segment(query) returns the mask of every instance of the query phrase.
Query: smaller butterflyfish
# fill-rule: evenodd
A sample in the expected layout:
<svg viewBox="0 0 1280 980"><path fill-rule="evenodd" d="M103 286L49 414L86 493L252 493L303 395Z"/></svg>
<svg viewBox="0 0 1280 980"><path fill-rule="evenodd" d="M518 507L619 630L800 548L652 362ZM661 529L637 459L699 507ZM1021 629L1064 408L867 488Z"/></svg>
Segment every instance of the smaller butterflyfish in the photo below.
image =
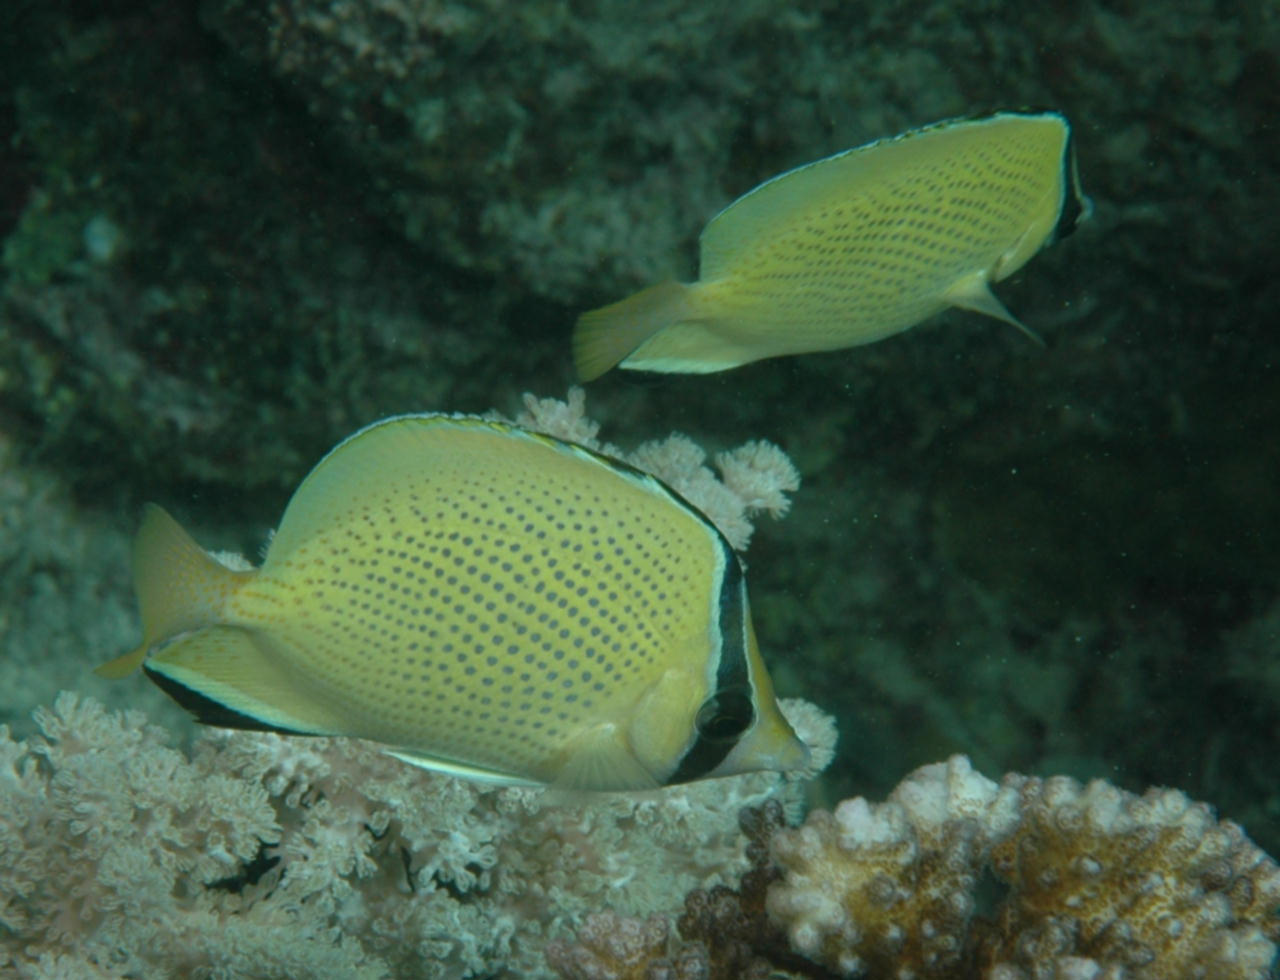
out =
<svg viewBox="0 0 1280 980"><path fill-rule="evenodd" d="M780 712L753 631L742 564L713 523L656 478L581 447L505 424L462 416L410 415L376 422L337 445L308 475L291 498L259 569L233 569L200 548L163 509L149 506L133 547L132 569L143 625L142 646L98 669L104 676L121 677L137 667L201 722L226 727L372 739L405 762L478 780L596 790L644 788L752 771L804 769L809 752Z"/></svg>
<svg viewBox="0 0 1280 980"><path fill-rule="evenodd" d="M579 317L573 337L574 364L583 380L593 380L613 367L669 373L711 373L772 357L858 346L898 333L951 306L977 312L1009 323L1036 339L991 292L990 286L1015 272L1043 247L1069 234L1093 207L1080 189L1070 127L1061 113L1011 113L939 123L834 155L769 179L725 208L705 227L700 239L700 278L692 283L665 282Z"/></svg>

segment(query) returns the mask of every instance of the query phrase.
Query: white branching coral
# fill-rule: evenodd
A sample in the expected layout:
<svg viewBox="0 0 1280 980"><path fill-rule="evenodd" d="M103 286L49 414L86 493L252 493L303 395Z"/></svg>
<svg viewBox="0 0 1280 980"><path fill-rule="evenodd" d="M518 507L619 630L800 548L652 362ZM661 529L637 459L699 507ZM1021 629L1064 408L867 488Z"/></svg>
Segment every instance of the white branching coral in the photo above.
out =
<svg viewBox="0 0 1280 980"><path fill-rule="evenodd" d="M791 503L786 495L800 489L800 474L780 447L758 439L717 455L715 461L720 477L707 465L707 452L686 436L676 433L664 439L645 442L630 453L598 440L599 425L586 416L584 390L572 387L565 401L524 395L525 410L516 417L517 424L619 459L662 480L710 519L738 552L747 549L753 530L752 518L762 512L778 519L786 514Z"/></svg>
<svg viewBox="0 0 1280 980"><path fill-rule="evenodd" d="M546 803L540 790L481 786L404 765L362 741L214 731L201 738L189 756L166 745L167 734L136 712L115 713L66 692L36 717L44 734L19 743L0 726L0 976L152 977L435 978L545 975L544 946L557 936L570 935L589 912L611 905L627 916L670 915L690 888L731 879L747 865L736 816L742 807L799 796L802 786L777 774L759 773L634 795L609 794ZM820 712L786 703L801 736L820 743L831 724Z"/></svg>
<svg viewBox="0 0 1280 980"><path fill-rule="evenodd" d="M998 785L974 772L965 758L917 769L880 805L858 798L810 815L804 827L776 833L772 853L784 876L768 892L769 916L785 929L793 950L845 977L999 980L1264 980L1269 977L1280 935L1280 869L1230 821L1217 821L1208 807L1177 791L1154 789L1139 797L1099 780L1084 786L1064 776L1046 780L1011 774ZM988 871L1008 889L992 918L976 914L978 880Z"/></svg>
<svg viewBox="0 0 1280 980"><path fill-rule="evenodd" d="M785 516L790 509L790 499L784 494L800 489L800 474L788 457L778 446L763 440L753 440L733 450L717 454L716 460L724 485L744 502L745 509L752 512L766 512L775 519Z"/></svg>
<svg viewBox="0 0 1280 980"><path fill-rule="evenodd" d="M518 414L515 420L520 426L560 439L578 444L594 451L616 456L621 454L615 447L602 444L598 438L599 424L587 417L585 410L585 391L580 387L572 387L564 401L552 398L539 398L527 392L523 397L525 410Z"/></svg>

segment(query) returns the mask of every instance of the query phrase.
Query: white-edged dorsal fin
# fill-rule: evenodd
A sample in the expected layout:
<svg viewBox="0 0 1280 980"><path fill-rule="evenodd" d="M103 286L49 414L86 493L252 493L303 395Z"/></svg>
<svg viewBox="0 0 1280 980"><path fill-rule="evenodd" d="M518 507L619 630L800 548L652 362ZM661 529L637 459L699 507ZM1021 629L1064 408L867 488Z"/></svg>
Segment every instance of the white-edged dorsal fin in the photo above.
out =
<svg viewBox="0 0 1280 980"><path fill-rule="evenodd" d="M519 437L524 433L503 424L465 415L406 414L385 419L361 429L333 448L310 472L292 496L269 547L263 566L265 570L293 555L301 545L319 540L343 527L360 524L362 510L384 503L388 491L412 485L412 474L431 471L433 467L452 465L467 448L467 440L478 431L489 430Z"/></svg>
<svg viewBox="0 0 1280 980"><path fill-rule="evenodd" d="M724 208L706 226L700 238L700 282L722 279L745 254L784 231L787 222L808 220L816 208L852 204L868 192L882 192L906 168L931 168L938 162L962 153L968 146L990 140L992 131L1042 124L1049 115L1060 125L1066 125L1056 113L1033 115L999 113L985 118L948 120L859 146L789 170L760 184Z"/></svg>

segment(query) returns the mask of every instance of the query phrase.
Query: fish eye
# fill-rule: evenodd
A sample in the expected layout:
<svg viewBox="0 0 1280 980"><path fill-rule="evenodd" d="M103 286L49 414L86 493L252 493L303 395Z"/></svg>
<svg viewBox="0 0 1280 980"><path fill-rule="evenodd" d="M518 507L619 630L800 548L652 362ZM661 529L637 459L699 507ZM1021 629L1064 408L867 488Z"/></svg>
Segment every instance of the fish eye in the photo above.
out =
<svg viewBox="0 0 1280 980"><path fill-rule="evenodd" d="M750 693L745 687L720 691L704 702L696 715L695 726L700 737L712 741L729 741L737 738L754 722L755 714Z"/></svg>

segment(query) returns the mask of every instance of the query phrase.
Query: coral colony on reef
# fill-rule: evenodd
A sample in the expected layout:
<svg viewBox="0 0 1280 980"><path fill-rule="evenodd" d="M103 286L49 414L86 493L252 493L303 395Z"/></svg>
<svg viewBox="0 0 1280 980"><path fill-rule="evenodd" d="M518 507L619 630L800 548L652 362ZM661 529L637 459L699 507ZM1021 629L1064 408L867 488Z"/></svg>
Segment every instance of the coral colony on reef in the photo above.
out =
<svg viewBox="0 0 1280 980"><path fill-rule="evenodd" d="M951 978L955 980L1265 980L1280 933L1280 869L1236 827L1174 789L1134 796L1105 783L1008 775L997 785L960 757L916 771L879 805L857 798L811 813L799 827L805 780L831 763L835 739L833 720L804 701L784 700L783 711L813 751L813 770L796 778L758 773L640 793L544 800L542 790L482 786L403 765L366 742L210 730L185 754L139 712L110 712L92 700L66 692L35 714L41 733L18 742L0 728L0 965L5 976L35 980L154 977L408 978L541 977L553 971L567 980L765 980L770 977ZM577 389L564 401L528 397L518 423L619 456L666 479L711 516L737 546L746 546L753 514L784 514L798 474L778 448L760 441L717 456L718 478L695 443L678 434L625 454L600 442Z"/></svg>
<svg viewBox="0 0 1280 980"><path fill-rule="evenodd" d="M778 797L796 806L800 784L769 773L698 783L644 795L611 794L564 805L545 805L537 790L486 787L406 766L357 741L214 732L200 738L189 756L166 745L168 735L137 712L113 713L67 692L37 714L42 734L16 743L4 731L0 749L0 977L77 979L102 977L339 978L544 976L543 944L574 929L588 913L608 907L633 916L670 915L690 888L731 881L746 865L736 812ZM784 709L804 738L833 738L829 720L804 702L784 702Z"/></svg>
<svg viewBox="0 0 1280 980"><path fill-rule="evenodd" d="M812 813L801 828L786 828L776 802L742 815L753 867L736 890L720 887L689 893L676 938L667 921L599 914L587 918L574 943L557 940L548 945L547 958L566 980L676 980L789 977L978 980L1141 980L1267 978L1275 955L1280 870L1229 821L1217 822L1207 807L1174 790L1151 790L1139 798L1098 780L1085 787L1068 778L1037 779L1010 773L999 785L974 772L966 758L917 769L880 805L858 798Z"/></svg>

